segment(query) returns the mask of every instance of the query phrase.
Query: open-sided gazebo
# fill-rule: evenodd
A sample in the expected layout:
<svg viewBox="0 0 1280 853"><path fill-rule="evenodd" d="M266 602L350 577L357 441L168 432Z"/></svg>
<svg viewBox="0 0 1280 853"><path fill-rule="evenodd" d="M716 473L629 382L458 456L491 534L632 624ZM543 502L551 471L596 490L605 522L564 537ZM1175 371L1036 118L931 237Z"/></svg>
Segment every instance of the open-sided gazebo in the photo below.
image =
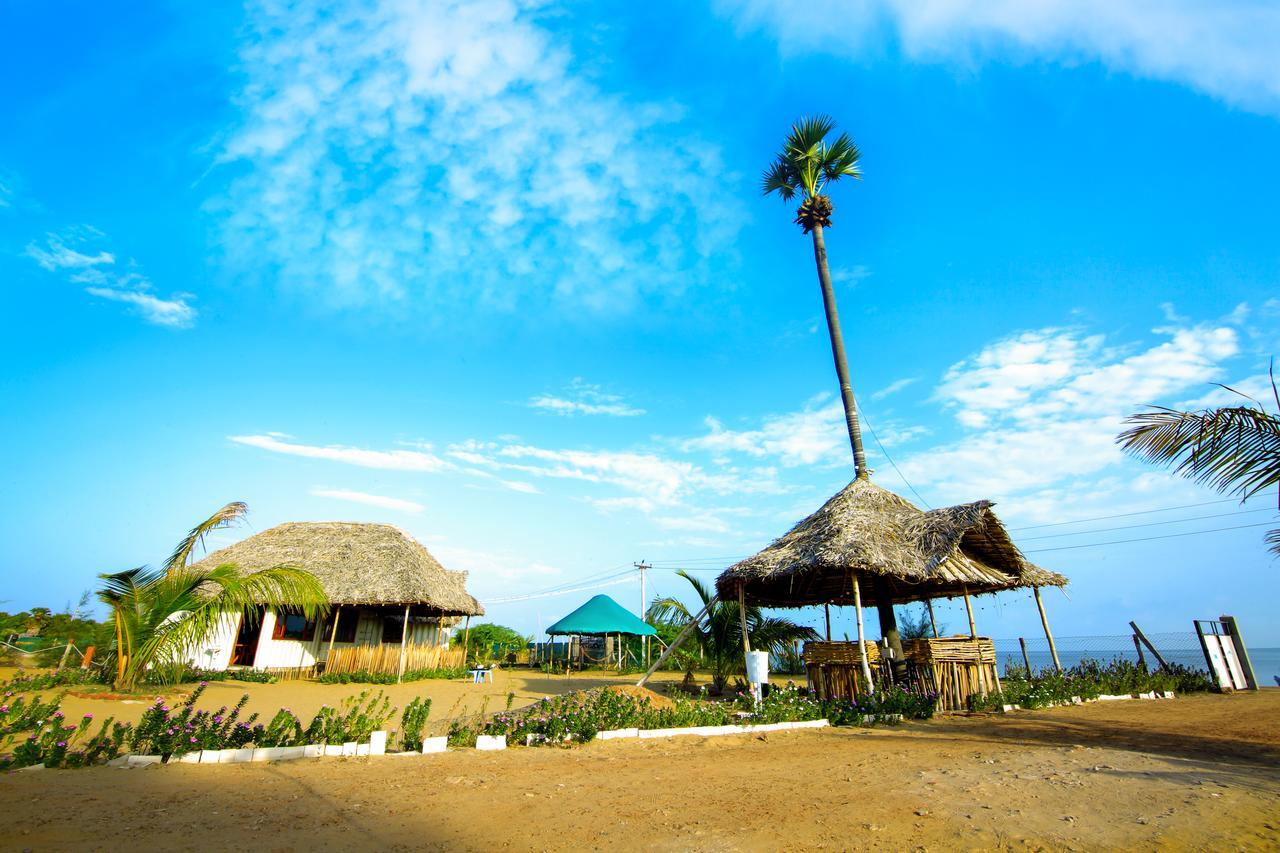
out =
<svg viewBox="0 0 1280 853"><path fill-rule="evenodd" d="M843 605L856 607L859 643L806 643L805 658L813 686L823 696L860 695L874 686L873 668L881 668L883 678L893 677L876 646L866 644L862 628L863 596L881 607L940 598L964 597L969 618L969 636L943 638L935 637L903 644L904 663L898 673L922 688L938 691L942 710L961 708L969 695L998 688L994 647L989 639L977 636L969 598L975 596L1031 586L1044 618L1038 587L1066 585L1067 578L1033 565L1020 552L986 500L925 511L865 478L858 478L762 551L728 568L717 580L718 597L764 607L799 607L815 605Z"/></svg>
<svg viewBox="0 0 1280 853"><path fill-rule="evenodd" d="M550 636L568 636L619 637L623 635L652 636L657 632L652 626L640 619L607 595L598 594L576 609L548 627L546 633Z"/></svg>

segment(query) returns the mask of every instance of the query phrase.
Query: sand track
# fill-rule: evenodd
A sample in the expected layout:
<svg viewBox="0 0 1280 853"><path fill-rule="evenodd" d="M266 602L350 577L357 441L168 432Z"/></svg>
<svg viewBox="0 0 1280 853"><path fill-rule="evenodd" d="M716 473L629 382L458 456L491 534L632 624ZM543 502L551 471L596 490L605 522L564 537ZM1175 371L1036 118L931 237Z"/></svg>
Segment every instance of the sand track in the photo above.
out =
<svg viewBox="0 0 1280 853"><path fill-rule="evenodd" d="M350 759L282 764L22 772L0 777L0 806L6 818L0 849L274 850L411 849L995 849L1203 848L1276 849L1280 839L1280 690L1254 694L1192 697L1163 702L1117 702L997 717L948 718L896 728L827 730L738 737L599 743L576 749L521 749L498 753L459 752L419 758Z"/></svg>

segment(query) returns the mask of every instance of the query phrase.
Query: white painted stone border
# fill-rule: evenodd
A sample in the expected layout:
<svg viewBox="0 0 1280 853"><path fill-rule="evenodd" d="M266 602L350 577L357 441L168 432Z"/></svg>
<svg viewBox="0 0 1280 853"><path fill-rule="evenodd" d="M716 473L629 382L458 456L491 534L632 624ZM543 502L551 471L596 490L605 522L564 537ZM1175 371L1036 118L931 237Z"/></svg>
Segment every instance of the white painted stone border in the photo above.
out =
<svg viewBox="0 0 1280 853"><path fill-rule="evenodd" d="M1092 699L1084 699L1080 697L1072 697L1069 701L1050 703L1042 708L1032 709L1025 709L1016 704L1006 704L1001 706L1001 711L1005 713L1026 710L1045 710L1057 707L1062 707L1085 704L1102 701L1153 700L1174 699L1177 695L1172 691L1152 691L1139 694L1111 695L1104 694Z"/></svg>
<svg viewBox="0 0 1280 853"><path fill-rule="evenodd" d="M830 726L828 719L767 724L706 726L647 730L639 729L623 729L597 732L595 740L606 740L630 738L649 739L684 736L696 736L709 737L727 735L761 733L801 729L812 729Z"/></svg>

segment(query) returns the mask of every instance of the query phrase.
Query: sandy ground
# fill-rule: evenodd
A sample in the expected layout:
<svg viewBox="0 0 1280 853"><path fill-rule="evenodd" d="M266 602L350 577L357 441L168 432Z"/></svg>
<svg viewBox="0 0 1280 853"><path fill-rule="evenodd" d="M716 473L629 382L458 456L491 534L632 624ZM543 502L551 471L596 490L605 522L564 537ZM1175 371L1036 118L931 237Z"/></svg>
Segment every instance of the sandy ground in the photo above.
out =
<svg viewBox="0 0 1280 853"><path fill-rule="evenodd" d="M343 850L348 849L639 849L660 850L851 849L1076 849L1191 848L1277 849L1280 839L1280 690L1259 693L1111 703L999 716L945 718L893 728L845 729L714 738L603 742L572 749L513 749L496 753L459 752L414 758L341 759L275 764L19 772L0 777L1 849Z"/></svg>

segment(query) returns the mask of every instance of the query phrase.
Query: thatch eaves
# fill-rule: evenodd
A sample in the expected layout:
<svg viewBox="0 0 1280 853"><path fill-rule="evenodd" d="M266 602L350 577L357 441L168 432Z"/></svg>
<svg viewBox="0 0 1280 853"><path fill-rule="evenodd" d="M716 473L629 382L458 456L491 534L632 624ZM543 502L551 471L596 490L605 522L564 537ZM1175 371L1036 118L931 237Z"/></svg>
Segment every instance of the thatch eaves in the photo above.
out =
<svg viewBox="0 0 1280 853"><path fill-rule="evenodd" d="M1027 586L1065 586L1066 578L1033 565L1021 554L986 500L924 512L899 496L864 479L855 480L759 553L728 568L716 581L721 597L736 598L738 583L744 583L747 603L775 607L797 607L820 603L853 605L852 574L858 575L864 606L873 605L878 588L886 588L895 603L987 593Z"/></svg>
<svg viewBox="0 0 1280 853"><path fill-rule="evenodd" d="M399 528L384 524L336 522L294 522L279 525L212 553L195 565L207 569L230 562L246 573L285 564L303 569L316 576L333 605L411 605L444 615L484 615L484 607L465 590L466 573L446 570L425 547Z"/></svg>

